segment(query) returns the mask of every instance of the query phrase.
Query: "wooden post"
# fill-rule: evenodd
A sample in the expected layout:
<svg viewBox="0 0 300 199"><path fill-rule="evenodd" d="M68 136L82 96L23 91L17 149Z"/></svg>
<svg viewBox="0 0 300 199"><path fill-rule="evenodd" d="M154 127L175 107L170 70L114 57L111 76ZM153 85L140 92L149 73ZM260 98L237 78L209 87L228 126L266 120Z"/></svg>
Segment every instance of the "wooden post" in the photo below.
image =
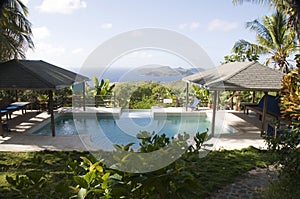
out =
<svg viewBox="0 0 300 199"><path fill-rule="evenodd" d="M253 91L252 98L252 103L255 103L255 97L256 93L257 92Z"/></svg>
<svg viewBox="0 0 300 199"><path fill-rule="evenodd" d="M188 111L189 101L189 84L187 81L186 86L186 111Z"/></svg>
<svg viewBox="0 0 300 199"><path fill-rule="evenodd" d="M2 118L0 118L0 125L2 125L0 126L0 136L4 136L4 131L3 131L3 123L2 123ZM0 116L1 117L1 116Z"/></svg>
<svg viewBox="0 0 300 199"><path fill-rule="evenodd" d="M18 102L18 90L15 90L15 101Z"/></svg>
<svg viewBox="0 0 300 199"><path fill-rule="evenodd" d="M212 124L211 128L212 136L214 136L215 130L215 122L217 107L217 101L218 91L214 91L213 100L213 111L212 120Z"/></svg>
<svg viewBox="0 0 300 199"><path fill-rule="evenodd" d="M55 127L54 118L53 103L53 91L51 90L49 90L49 104L48 108L50 113L51 123L52 136L55 137Z"/></svg>
<svg viewBox="0 0 300 199"><path fill-rule="evenodd" d="M267 110L268 98L268 92L264 92L265 96L264 94L264 104L263 108L262 123L262 128L261 126L262 133L265 129L265 125L266 117Z"/></svg>
<svg viewBox="0 0 300 199"><path fill-rule="evenodd" d="M83 85L83 111L87 110L86 109L86 83L84 80Z"/></svg>

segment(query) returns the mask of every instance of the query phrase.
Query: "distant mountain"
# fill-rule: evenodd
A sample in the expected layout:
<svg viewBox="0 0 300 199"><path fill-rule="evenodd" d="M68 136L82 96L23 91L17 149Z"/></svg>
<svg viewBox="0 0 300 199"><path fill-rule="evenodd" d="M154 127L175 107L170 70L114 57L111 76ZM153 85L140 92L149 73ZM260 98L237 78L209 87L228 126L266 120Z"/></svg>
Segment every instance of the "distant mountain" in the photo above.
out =
<svg viewBox="0 0 300 199"><path fill-rule="evenodd" d="M195 69L186 69L181 67L177 68L171 68L170 66L152 65L146 65L141 68L137 69L141 75L150 76L162 77L171 76L186 76L196 73L194 72L199 72L204 70L202 69L199 70Z"/></svg>
<svg viewBox="0 0 300 199"><path fill-rule="evenodd" d="M102 76L97 78L103 79L108 78L112 82L117 82L138 81L151 81L168 82L180 80L184 77L193 74L203 71L205 69L199 68L184 68L180 67L176 68L173 68L169 66L157 65L146 65L131 69L123 67L115 68L108 68ZM91 70L90 74L92 75L86 74L90 77L94 76Z"/></svg>

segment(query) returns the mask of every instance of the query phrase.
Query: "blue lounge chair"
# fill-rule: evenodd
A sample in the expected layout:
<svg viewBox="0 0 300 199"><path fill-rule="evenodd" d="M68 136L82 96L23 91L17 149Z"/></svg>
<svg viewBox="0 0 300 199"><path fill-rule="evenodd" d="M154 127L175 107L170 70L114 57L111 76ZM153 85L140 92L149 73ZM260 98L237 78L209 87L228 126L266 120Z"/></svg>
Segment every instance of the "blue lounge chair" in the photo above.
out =
<svg viewBox="0 0 300 199"><path fill-rule="evenodd" d="M6 115L6 119L8 120L9 111L5 109L0 109L0 117L3 117L1 116Z"/></svg>
<svg viewBox="0 0 300 199"><path fill-rule="evenodd" d="M281 115L280 112L279 102L279 98L271 95L268 95L267 104L267 115L268 115L278 120L279 120ZM259 114L260 116L259 118L261 119L261 114L262 116L264 103L265 96L263 97L262 97L258 104L245 104L244 108L244 112L245 114L245 110L248 115L248 111L251 110Z"/></svg>
<svg viewBox="0 0 300 199"><path fill-rule="evenodd" d="M197 107L200 101L196 96L189 106L189 108L192 108L190 109L195 110Z"/></svg>

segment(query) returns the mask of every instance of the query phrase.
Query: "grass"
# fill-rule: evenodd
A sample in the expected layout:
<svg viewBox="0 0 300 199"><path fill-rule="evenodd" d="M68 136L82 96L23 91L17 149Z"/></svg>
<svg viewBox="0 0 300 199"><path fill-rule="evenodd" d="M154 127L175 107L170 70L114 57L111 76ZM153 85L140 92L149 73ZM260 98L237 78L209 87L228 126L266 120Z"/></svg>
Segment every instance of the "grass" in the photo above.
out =
<svg viewBox="0 0 300 199"><path fill-rule="evenodd" d="M228 150L214 151L210 153L205 157L200 159L195 156L191 161L191 173L195 176L196 182L202 185L200 190L196 190L199 192L199 198L202 198L214 192L218 189L229 183L231 183L240 178L248 171L256 168L257 167L265 167L271 163L267 152L250 147L242 150ZM6 176L10 176L14 177L36 169L42 169L48 173L50 182L56 183L59 181L65 181L70 178L69 172L65 163L68 157L79 160L79 156L86 156L88 152L64 151L41 151L37 152L0 152L0 198L12 198L14 195L14 191L10 189L10 186L6 180Z"/></svg>

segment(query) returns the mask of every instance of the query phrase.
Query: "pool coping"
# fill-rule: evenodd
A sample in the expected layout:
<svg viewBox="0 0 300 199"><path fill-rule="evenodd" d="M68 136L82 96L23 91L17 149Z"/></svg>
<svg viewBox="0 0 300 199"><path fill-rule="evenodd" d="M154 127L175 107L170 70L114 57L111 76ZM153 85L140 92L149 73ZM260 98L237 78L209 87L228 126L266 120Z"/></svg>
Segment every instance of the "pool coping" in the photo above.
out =
<svg viewBox="0 0 300 199"><path fill-rule="evenodd" d="M185 108L157 108L157 107L149 109L131 109L113 108L109 108L105 109L101 108L94 108L88 109L84 111L81 109L74 108L70 107L62 107L57 110L54 115L54 119L56 119L62 115L69 115L68 114L72 115L76 117L86 117L84 116L94 117L99 115L104 116L111 116L115 118L120 118L121 114L128 111L131 112L139 112L148 111L152 114L153 118L157 117L166 116L207 116L207 112L205 110L199 111L185 111ZM33 132L37 131L42 128L46 125L49 124L50 119L50 115L48 115L48 117L45 116L45 112L39 114L46 119L29 129L24 132L25 134L36 135L46 135L44 134L34 134ZM64 136L73 136L71 135L59 134L55 135ZM39 116L38 114L37 117Z"/></svg>
<svg viewBox="0 0 300 199"><path fill-rule="evenodd" d="M20 132L6 132L4 136L0 136L0 151L24 151L49 150L77 150L81 151L88 149L83 144L80 136L76 135L57 135L53 138L52 135L36 135L28 133L30 129ZM225 119L228 124L236 129L238 133L226 134L221 134L220 138L217 138L220 140L216 148L233 149L238 149L247 147L251 145L258 148L265 148L266 145L260 135L260 130L259 126L261 126L258 119L253 117L249 117L250 114L246 115L241 112L235 111L226 111ZM210 110L202 110L198 112L205 112L210 115L213 112ZM85 143L90 143L88 140L91 138L84 137ZM46 112L43 114L49 118L49 116ZM22 117L21 112L18 117Z"/></svg>

